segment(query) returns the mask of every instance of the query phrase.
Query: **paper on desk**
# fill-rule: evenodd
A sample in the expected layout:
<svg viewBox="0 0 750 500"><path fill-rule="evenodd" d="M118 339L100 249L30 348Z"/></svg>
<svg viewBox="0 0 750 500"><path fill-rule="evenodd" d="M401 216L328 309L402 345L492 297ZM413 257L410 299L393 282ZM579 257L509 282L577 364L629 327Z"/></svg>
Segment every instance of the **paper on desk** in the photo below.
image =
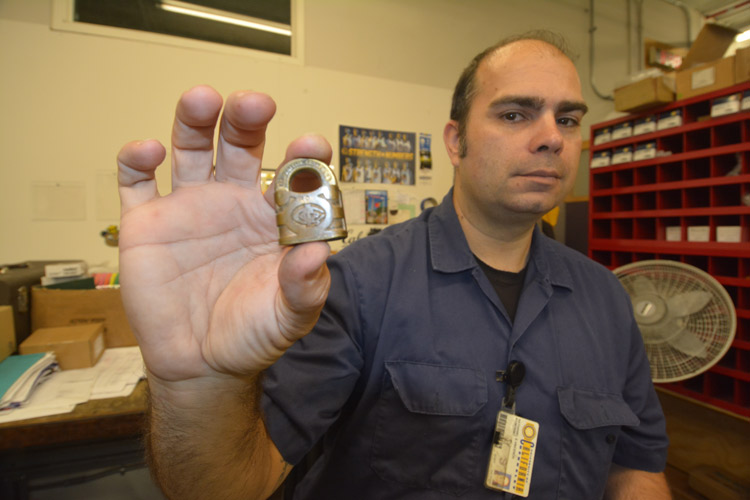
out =
<svg viewBox="0 0 750 500"><path fill-rule="evenodd" d="M20 408L0 412L0 423L72 412L76 405L94 399L129 396L140 379L144 377L144 367L139 347L108 348L94 367L81 369L60 371L55 373L33 393L27 404Z"/></svg>
<svg viewBox="0 0 750 500"><path fill-rule="evenodd" d="M101 399L113 397L121 397L129 395L134 389L140 379L145 377L145 371L140 349L136 346L107 349L93 369L97 370L98 374L92 388L90 399Z"/></svg>

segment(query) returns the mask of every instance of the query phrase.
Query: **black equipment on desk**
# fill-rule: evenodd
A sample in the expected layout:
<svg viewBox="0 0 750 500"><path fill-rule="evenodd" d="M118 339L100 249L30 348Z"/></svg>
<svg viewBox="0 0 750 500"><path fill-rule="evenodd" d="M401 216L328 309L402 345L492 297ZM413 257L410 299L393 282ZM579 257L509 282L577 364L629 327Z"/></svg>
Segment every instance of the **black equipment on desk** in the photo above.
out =
<svg viewBox="0 0 750 500"><path fill-rule="evenodd" d="M60 261L29 261L15 264L0 265L0 305L8 305L12 306L15 327L16 345L20 345L31 333L31 286L41 285L41 278L45 273L45 265L62 262Z"/></svg>

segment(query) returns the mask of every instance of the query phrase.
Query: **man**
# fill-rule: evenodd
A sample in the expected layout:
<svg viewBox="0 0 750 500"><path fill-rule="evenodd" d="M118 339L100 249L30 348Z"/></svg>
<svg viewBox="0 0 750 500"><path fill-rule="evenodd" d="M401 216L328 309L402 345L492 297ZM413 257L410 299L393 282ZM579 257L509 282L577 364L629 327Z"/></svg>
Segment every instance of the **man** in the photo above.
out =
<svg viewBox="0 0 750 500"><path fill-rule="evenodd" d="M663 474L667 445L663 419L628 298L611 272L540 234L535 223L571 189L580 151L580 121L586 110L574 64L547 34L533 34L503 42L476 57L459 80L444 138L455 171L453 188L438 207L424 211L418 218L351 245L327 261L328 246L318 242L285 249L278 246L271 192L262 197L256 183L265 129L276 108L268 96L240 92L228 98L222 118L215 172L212 168L212 130L221 109L221 97L203 86L185 93L178 104L173 132L173 194L159 198L153 172L166 153L156 141L127 144L119 155L122 210L120 258L123 299L147 365L152 407L148 440L153 470L163 488L174 498L267 498L317 444L323 453L297 487L295 499L373 499L506 498L505 493L485 487L498 412L534 421L539 428L527 494L535 499L670 498ZM331 147L318 137L306 136L290 144L285 158L310 157L330 162ZM525 366L525 377L508 376L518 364Z"/></svg>

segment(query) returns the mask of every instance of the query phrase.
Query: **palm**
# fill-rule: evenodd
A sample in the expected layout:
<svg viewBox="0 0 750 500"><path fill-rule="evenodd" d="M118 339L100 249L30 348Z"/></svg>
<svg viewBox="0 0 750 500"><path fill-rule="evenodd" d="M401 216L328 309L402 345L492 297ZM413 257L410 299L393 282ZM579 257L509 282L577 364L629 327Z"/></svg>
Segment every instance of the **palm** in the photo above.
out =
<svg viewBox="0 0 750 500"><path fill-rule="evenodd" d="M257 151L246 145L240 149L242 165L232 165L230 160L217 161L216 175L201 157L189 169L178 166L173 177L174 192L161 198L155 190L154 170L163 157L153 153L155 145L138 143L124 147L120 161L121 197L123 201L120 241L120 264L124 303L150 372L163 380L179 381L215 373L249 374L267 367L297 338L309 331L322 304L321 283L327 291L327 282L316 279L313 287L307 286L303 278L322 265L324 258L320 248L309 247L289 252L279 246L274 210L261 193L257 177ZM201 173L208 174L198 181L184 181ZM224 144L224 153L231 158L237 158L236 152L225 153L229 146ZM182 153L183 162L190 165L193 159Z"/></svg>
<svg viewBox="0 0 750 500"><path fill-rule="evenodd" d="M126 243L121 252L122 279L125 286L138 283L138 295L125 297L137 332L160 332L155 337L139 339L144 351L160 359L163 378L181 378L198 375L208 361L219 371L236 370L246 365L245 358L259 354L235 348L242 345L241 335L249 330L250 318L261 319L264 324L273 314L273 298L278 292L277 274L281 251L276 241L273 212L259 193L229 184L215 183L182 189L167 197L154 200L123 216L121 239ZM264 330L269 333L269 325L261 325Z"/></svg>

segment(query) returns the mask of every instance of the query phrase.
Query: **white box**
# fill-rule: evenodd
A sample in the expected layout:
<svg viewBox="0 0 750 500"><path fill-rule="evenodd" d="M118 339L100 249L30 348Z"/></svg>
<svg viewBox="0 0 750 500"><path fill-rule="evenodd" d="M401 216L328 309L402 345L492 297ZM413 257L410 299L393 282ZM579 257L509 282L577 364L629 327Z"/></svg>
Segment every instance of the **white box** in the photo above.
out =
<svg viewBox="0 0 750 500"><path fill-rule="evenodd" d="M625 123L618 124L612 127L611 138L612 140L616 140L625 138L633 136L633 130L631 122L623 122Z"/></svg>
<svg viewBox="0 0 750 500"><path fill-rule="evenodd" d="M741 226L716 226L716 242L731 242L736 243L741 242Z"/></svg>
<svg viewBox="0 0 750 500"><path fill-rule="evenodd" d="M656 131L657 122L653 115L636 120L633 129L633 135L637 135Z"/></svg>
<svg viewBox="0 0 750 500"><path fill-rule="evenodd" d="M594 168L608 166L611 164L611 153L608 151L604 151L596 153L592 156L590 164L590 168Z"/></svg>
<svg viewBox="0 0 750 500"><path fill-rule="evenodd" d="M738 93L713 100L711 106L711 117L717 117L739 112L740 110L742 96Z"/></svg>
<svg viewBox="0 0 750 500"><path fill-rule="evenodd" d="M594 135L594 146L599 145L608 142L612 140L611 129L612 128L606 127L596 131Z"/></svg>
<svg viewBox="0 0 750 500"><path fill-rule="evenodd" d="M633 160L638 161L648 159L652 159L656 157L656 141L651 141L651 142L640 144L636 146L635 151L633 155Z"/></svg>
<svg viewBox="0 0 750 500"><path fill-rule="evenodd" d="M657 130L662 130L682 125L682 118L680 110L674 110L672 111L663 113L659 115L657 125Z"/></svg>
<svg viewBox="0 0 750 500"><path fill-rule="evenodd" d="M633 160L633 151L631 146L623 146L614 150L611 159L611 165L630 162Z"/></svg>
<svg viewBox="0 0 750 500"><path fill-rule="evenodd" d="M81 276L85 275L87 271L87 264L82 261L74 262L54 264L45 265L45 276L49 278L57 278Z"/></svg>
<svg viewBox="0 0 750 500"><path fill-rule="evenodd" d="M708 242L710 233L709 226L691 226L687 228L687 240L690 242Z"/></svg>
<svg viewBox="0 0 750 500"><path fill-rule="evenodd" d="M666 229L666 241L681 241L681 226L667 226Z"/></svg>

